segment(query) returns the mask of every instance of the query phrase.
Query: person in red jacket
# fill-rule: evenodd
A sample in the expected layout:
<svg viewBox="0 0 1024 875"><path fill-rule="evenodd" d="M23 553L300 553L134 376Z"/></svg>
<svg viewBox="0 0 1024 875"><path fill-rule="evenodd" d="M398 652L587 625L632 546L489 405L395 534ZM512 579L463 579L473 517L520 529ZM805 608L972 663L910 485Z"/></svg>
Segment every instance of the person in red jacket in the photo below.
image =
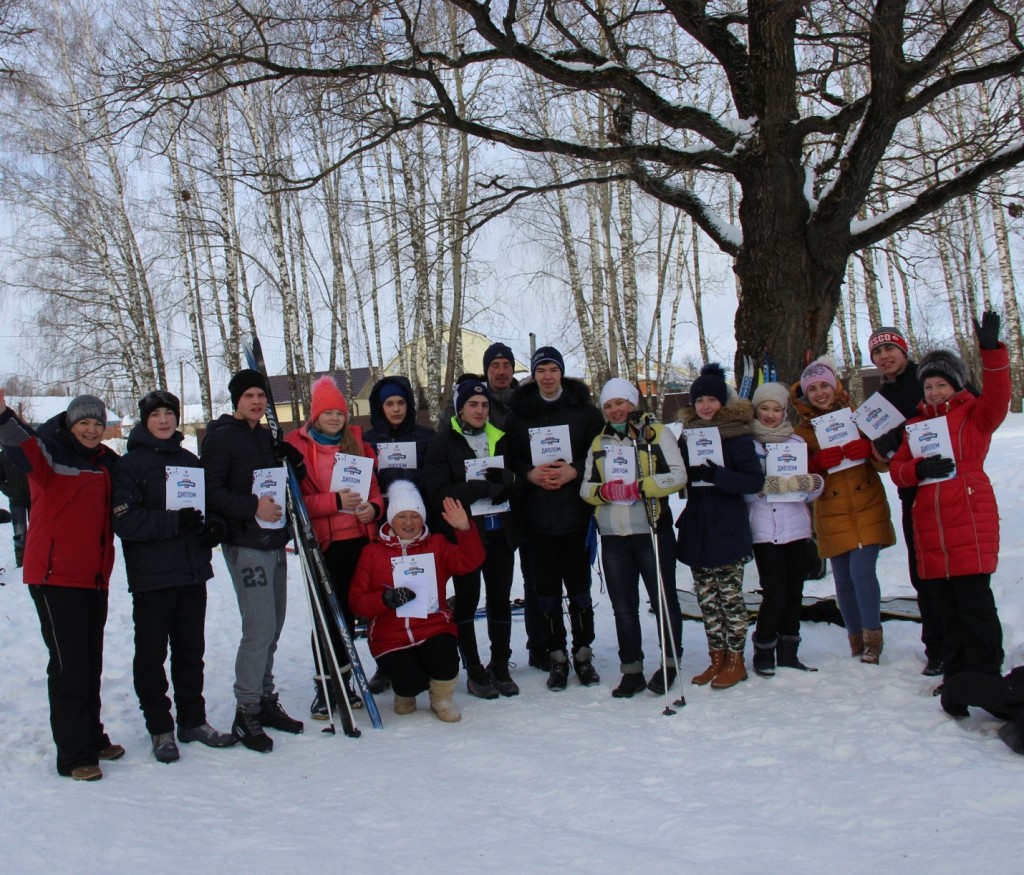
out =
<svg viewBox="0 0 1024 875"><path fill-rule="evenodd" d="M444 722L458 722L462 717L453 699L459 671L457 629L446 596L447 580L454 575L465 575L480 567L486 556L479 533L460 501L448 497L443 501L442 518L455 531L456 543L451 543L443 534L432 534L425 525L426 511L420 492L409 481L395 481L387 493L387 523L381 529L379 538L362 551L348 598L353 612L370 619L368 635L371 652L392 682L395 714L409 714L416 710L416 695L428 689L432 711ZM394 560L413 559L406 578L414 581L418 568L414 557L430 555L436 577L418 592L395 582L398 572L393 565ZM408 604L426 598L427 605Z"/></svg>
<svg viewBox="0 0 1024 875"><path fill-rule="evenodd" d="M103 778L98 761L119 759L125 752L122 746L111 743L99 716L104 630L107 613L109 580L114 560L113 532L111 518L111 471L118 455L102 444L106 423L106 408L101 400L88 394L75 398L65 411L35 430L21 422L7 406L4 393L0 388L0 442L12 462L28 474L33 513L25 547L24 576L37 611L50 658L47 669L51 728L57 751L57 773L87 782Z"/></svg>
<svg viewBox="0 0 1024 875"><path fill-rule="evenodd" d="M911 422L946 417L952 444L952 459L936 455L914 458L906 437L891 462L890 474L897 487L918 486L913 509L916 559L920 577L931 583L944 620L944 676L947 680L963 670L998 676L1003 659L1002 632L989 580L997 565L999 546L999 515L993 488L983 466L992 436L1007 414L1011 390L1008 351L998 340L999 316L986 310L980 324L975 320L983 370L983 392L977 397L968 390L965 364L954 353L938 350L922 356L917 371L924 390L924 400L919 406L921 416ZM943 696L942 707L953 716L968 716L965 706Z"/></svg>
<svg viewBox="0 0 1024 875"><path fill-rule="evenodd" d="M331 376L323 376L312 387L309 422L286 435L286 440L302 453L306 470L301 489L319 545L322 551L348 627L353 630L353 616L348 607L349 586L362 550L373 536L374 523L383 513L383 503L375 473L371 473L367 499L349 487L332 491L331 484L337 453L376 459L373 449L363 440L361 429L348 423L348 402ZM343 644L335 639L332 644L344 672L348 697L353 707L363 707L358 693L354 690ZM311 706L311 718L319 720L327 720L328 712L323 682L317 679L315 697Z"/></svg>

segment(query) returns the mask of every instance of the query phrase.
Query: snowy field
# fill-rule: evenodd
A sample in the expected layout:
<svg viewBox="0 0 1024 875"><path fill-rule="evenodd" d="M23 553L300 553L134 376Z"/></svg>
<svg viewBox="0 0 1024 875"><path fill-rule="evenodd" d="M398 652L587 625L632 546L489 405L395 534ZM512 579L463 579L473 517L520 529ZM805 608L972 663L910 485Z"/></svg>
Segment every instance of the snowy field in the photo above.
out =
<svg viewBox="0 0 1024 875"><path fill-rule="evenodd" d="M611 607L595 576L599 686L550 693L541 672L527 667L521 618L512 632L520 697L484 702L459 689L462 723L443 725L425 708L404 719L392 714L390 693L378 697L386 727L375 732L361 713L362 738L323 735L307 715L312 692L308 612L296 562L290 562L290 612L278 655L277 678L285 709L307 721L304 736L275 735L270 755L183 745L181 761L167 766L154 761L131 681L132 638L131 605L120 560L113 574L102 713L111 738L129 749L125 759L105 765L101 783L78 783L56 776L45 689L46 656L33 606L14 566L9 526L0 527L0 661L0 867L4 873L212 872L477 873L787 872L802 873L1012 871L1019 856L1024 802L1024 758L1011 753L995 735L1000 723L978 710L959 723L944 716L930 692L936 681L920 676L923 660L917 623L887 621L881 667L865 666L850 658L843 628L805 623L800 658L821 670L813 675L783 669L773 680L754 677L727 692L694 687L687 680L706 666L706 643L699 623L684 623L686 707L664 717L662 697L610 698L619 675ZM1024 416L1014 415L998 432L986 467L995 481L1003 522L1001 565L994 579L1009 667L1024 661ZM233 720L232 679L240 623L232 589L218 551L209 593L206 693L210 722L226 731ZM879 567L884 595L911 595L902 543L883 552ZM655 621L644 615L648 677L656 666ZM831 594L828 579L807 586L809 594ZM749 565L746 586L756 589L756 569ZM690 588L689 573L680 566L679 585Z"/></svg>

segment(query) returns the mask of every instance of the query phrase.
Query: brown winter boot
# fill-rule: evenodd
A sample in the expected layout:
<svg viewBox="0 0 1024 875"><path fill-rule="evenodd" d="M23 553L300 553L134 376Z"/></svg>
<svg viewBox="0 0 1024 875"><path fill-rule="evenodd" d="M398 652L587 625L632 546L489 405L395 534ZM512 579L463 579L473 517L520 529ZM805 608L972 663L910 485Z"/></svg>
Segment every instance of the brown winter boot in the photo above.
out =
<svg viewBox="0 0 1024 875"><path fill-rule="evenodd" d="M714 679L723 668L725 661L726 651L722 650L711 650L709 654L711 661L710 666L703 672L693 677L691 682L696 685L706 685Z"/></svg>
<svg viewBox="0 0 1024 875"><path fill-rule="evenodd" d="M417 703L415 697L409 697L398 695L397 692L394 696L394 701L393 706L395 714L400 715L405 715L413 713L417 710Z"/></svg>
<svg viewBox="0 0 1024 875"><path fill-rule="evenodd" d="M432 710L441 721L448 723L460 722L461 718L460 710L453 700L453 696L458 678L457 676L447 681L431 679L429 683L429 696Z"/></svg>
<svg viewBox="0 0 1024 875"><path fill-rule="evenodd" d="M883 633L881 628L874 630L864 630L863 634L864 644L863 654L861 657L861 663L877 665L883 649Z"/></svg>
<svg viewBox="0 0 1024 875"><path fill-rule="evenodd" d="M727 651L725 657L724 668L717 674L711 684L711 689L724 689L734 686L741 681L745 681L748 676L746 671L743 652Z"/></svg>
<svg viewBox="0 0 1024 875"><path fill-rule="evenodd" d="M851 656L855 658L863 655L865 642L864 641L864 633L858 633L855 635L848 635L851 653Z"/></svg>

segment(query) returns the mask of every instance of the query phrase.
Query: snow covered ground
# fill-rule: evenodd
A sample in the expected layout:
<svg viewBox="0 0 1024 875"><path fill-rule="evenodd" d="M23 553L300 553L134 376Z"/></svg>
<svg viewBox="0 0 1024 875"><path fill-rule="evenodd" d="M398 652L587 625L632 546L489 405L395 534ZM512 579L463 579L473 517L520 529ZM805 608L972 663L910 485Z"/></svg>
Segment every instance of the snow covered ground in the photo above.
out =
<svg viewBox="0 0 1024 875"><path fill-rule="evenodd" d="M1012 869L1019 854L1024 798L1024 758L1012 754L996 736L998 722L977 710L965 722L947 719L930 693L935 681L923 677L918 625L887 621L881 667L869 667L849 658L844 629L805 623L801 657L821 670L814 674L786 671L721 692L685 684L686 708L664 717L662 697L610 698L618 673L612 611L595 577L600 686L550 693L543 674L526 666L521 619L512 633L520 697L482 702L459 690L463 722L444 726L425 708L404 719L392 715L390 693L379 698L386 728L377 733L364 717L361 739L326 736L312 720L301 737L276 733L273 754L183 746L179 763L161 766L153 758L131 684L132 624L122 565L115 568L107 633L103 716L111 737L129 749L124 760L104 765L104 781L84 785L56 776L48 725L44 650L30 598L14 568L9 526L0 527L0 661L0 865L5 873L176 872L180 871L309 872L318 867L349 873L600 872L956 872ZM1003 550L994 586L1005 633L1007 668L1024 660L1024 497L1024 416L1014 415L996 435L987 467L996 484L1003 521ZM226 730L231 724L233 660L239 634L237 607L222 558L215 554L216 578L210 583L206 691L211 723ZM296 563L291 563L289 616L276 663L285 708L305 720L311 695L308 613ZM910 595L902 543L882 553L883 595ZM699 623L686 622L683 674L686 680L706 666L705 638ZM655 668L654 618L645 615L648 675ZM832 592L829 579L807 586L812 595ZM749 565L746 588L756 589L756 570ZM689 573L680 566L680 585L690 587Z"/></svg>

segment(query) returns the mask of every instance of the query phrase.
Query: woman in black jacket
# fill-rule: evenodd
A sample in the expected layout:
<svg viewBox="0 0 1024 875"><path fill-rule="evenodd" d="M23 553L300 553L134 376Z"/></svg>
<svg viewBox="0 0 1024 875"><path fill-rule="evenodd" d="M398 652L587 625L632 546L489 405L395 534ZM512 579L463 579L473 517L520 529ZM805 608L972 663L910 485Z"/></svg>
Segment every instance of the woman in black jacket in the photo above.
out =
<svg viewBox="0 0 1024 875"><path fill-rule="evenodd" d="M164 664L170 646L179 742L199 741L214 748L233 745L235 736L215 730L207 722L203 692L207 580L212 577L211 549L224 534L220 522L206 521L195 505L168 511L167 500L169 469L197 469L202 465L196 456L181 446L183 435L177 430L181 403L171 392L152 391L139 402L140 420L129 435L126 454L120 459L113 473L113 527L122 542L129 589L132 594L135 631L134 683L157 760L168 764L179 759Z"/></svg>

